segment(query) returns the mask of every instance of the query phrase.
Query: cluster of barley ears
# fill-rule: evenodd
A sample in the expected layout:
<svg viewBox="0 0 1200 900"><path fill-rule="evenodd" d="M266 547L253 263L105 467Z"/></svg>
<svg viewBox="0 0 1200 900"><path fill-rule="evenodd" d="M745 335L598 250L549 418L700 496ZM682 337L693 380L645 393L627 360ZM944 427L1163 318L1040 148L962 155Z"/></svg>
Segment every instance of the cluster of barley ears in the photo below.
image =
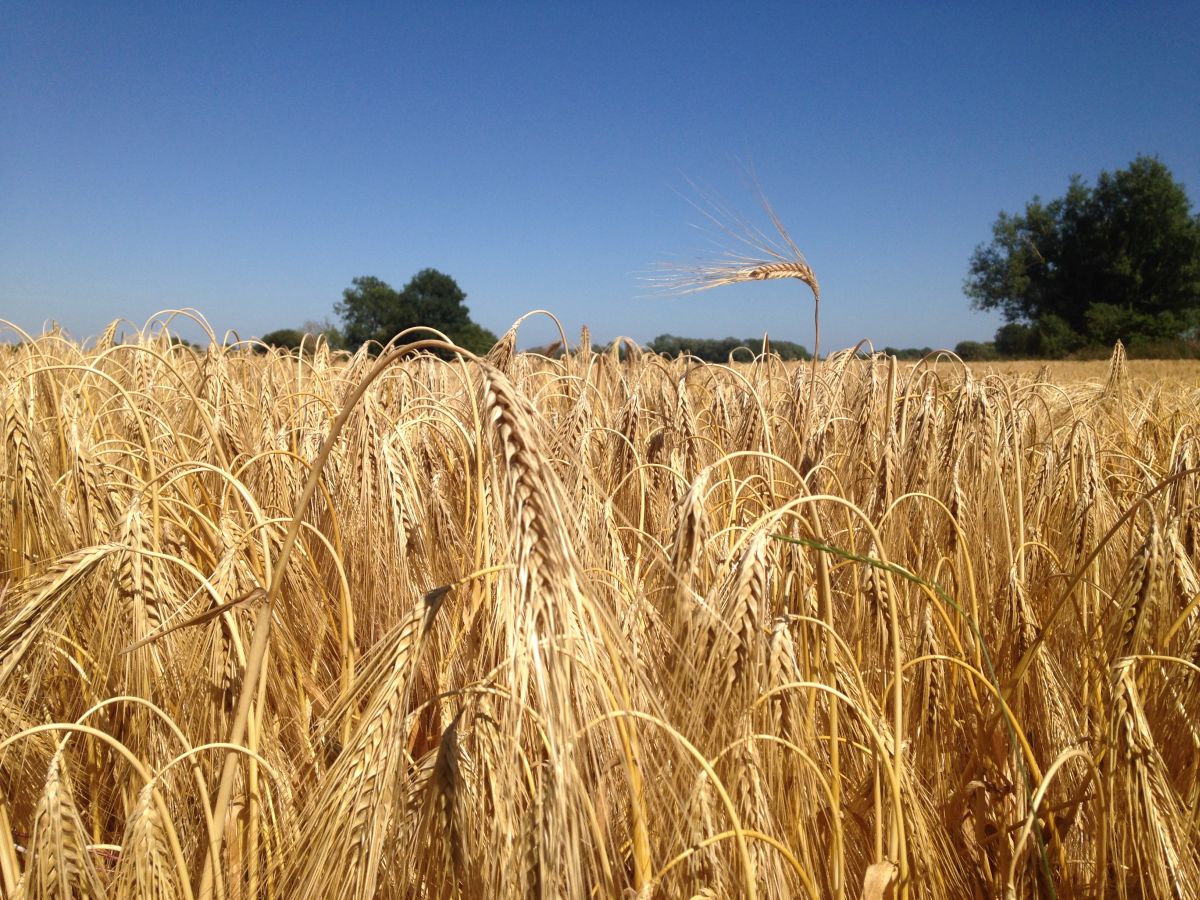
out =
<svg viewBox="0 0 1200 900"><path fill-rule="evenodd" d="M1200 615L1198 382L1139 382L1118 359L1107 381L1069 382L971 371L947 356L904 367L888 357L835 353L814 366L787 366L770 357L728 366L582 348L555 359L513 353L510 335L488 359L446 361L423 352L336 356L321 346L302 355L215 343L198 352L152 332L83 346L52 334L0 348L0 893L9 897L337 898L406 897L1196 897L1200 884Z"/></svg>

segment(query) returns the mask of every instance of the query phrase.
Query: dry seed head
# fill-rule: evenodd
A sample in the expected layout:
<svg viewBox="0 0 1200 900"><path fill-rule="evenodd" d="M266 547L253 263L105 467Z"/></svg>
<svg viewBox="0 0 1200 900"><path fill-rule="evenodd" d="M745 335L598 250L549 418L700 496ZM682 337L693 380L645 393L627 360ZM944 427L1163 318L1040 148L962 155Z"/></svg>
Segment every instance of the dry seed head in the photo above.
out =
<svg viewBox="0 0 1200 900"><path fill-rule="evenodd" d="M760 665L763 646L763 626L769 619L769 602L767 551L767 536L759 531L749 542L737 563L732 579L730 595L722 617L729 625L726 687L731 689Z"/></svg>
<svg viewBox="0 0 1200 900"><path fill-rule="evenodd" d="M768 652L766 689L774 689L801 679L795 644L792 638L788 616L778 616L773 623ZM784 692L772 697L771 710L774 727L773 732L784 735L791 734L796 724L793 720L796 708L795 701Z"/></svg>
<svg viewBox="0 0 1200 900"><path fill-rule="evenodd" d="M699 844L706 838L720 832L719 821L718 804L713 786L706 772L702 770L697 774L685 807L685 821L689 843L694 846ZM700 851L689 858L687 866L690 876L701 883L714 881L714 867L711 856L711 851Z"/></svg>
<svg viewBox="0 0 1200 900"><path fill-rule="evenodd" d="M405 778L403 749L410 739L413 720L407 709L424 639L448 589L439 587L417 602L395 630L385 637L373 663L366 663L356 693L369 693L369 701L357 730L324 779L313 801L312 820L321 823L321 828L308 830L304 847L295 857L294 884L300 897L332 896L334 885L353 885L357 895L370 896L375 892L382 867L388 857L387 846L393 814L392 801L402 790L401 781ZM336 854L336 861L325 854Z"/></svg>
<svg viewBox="0 0 1200 900"><path fill-rule="evenodd" d="M878 638L882 643L890 631L893 615L892 601L883 572L876 565L866 564L863 567L863 588L869 606L875 614ZM866 555L872 559L878 559L879 549L872 538Z"/></svg>
<svg viewBox="0 0 1200 900"><path fill-rule="evenodd" d="M175 900L183 895L170 851L160 812L153 800L153 785L148 785L141 790L127 823L117 870L115 897L121 900Z"/></svg>
<svg viewBox="0 0 1200 900"><path fill-rule="evenodd" d="M514 328L510 328L493 346L486 355L487 361L503 372L508 373L512 363L516 347L517 333Z"/></svg>
<svg viewBox="0 0 1200 900"><path fill-rule="evenodd" d="M819 285L813 272L806 262L799 261L766 263L747 265L739 261L723 266L717 265L696 269L696 285L680 292L687 293L728 285L746 282L795 278L801 281L810 287L815 299L819 299Z"/></svg>
<svg viewBox="0 0 1200 900"><path fill-rule="evenodd" d="M1126 598L1119 609L1120 635L1119 654L1124 655L1139 652L1144 642L1149 601L1156 591L1161 574L1163 551L1163 541L1156 517L1152 517L1150 529L1141 547L1130 564Z"/></svg>
<svg viewBox="0 0 1200 900"><path fill-rule="evenodd" d="M744 255L726 252L714 261L690 266L667 266L673 273L663 278L650 279L669 293L686 294L737 283L790 278L799 280L808 286L813 293L814 301L819 303L820 291L816 277L761 190L758 199L777 235L774 239L733 213L723 204L712 198L703 198L708 207L692 204L727 239L750 252Z"/></svg>
<svg viewBox="0 0 1200 900"><path fill-rule="evenodd" d="M1118 339L1114 345L1112 354L1110 358L1108 374L1102 394L1103 398L1117 398L1123 396L1126 383L1128 379L1126 353L1122 342Z"/></svg>
<svg viewBox="0 0 1200 900"><path fill-rule="evenodd" d="M71 783L62 768L62 754L56 753L51 762L42 794L34 814L24 884L24 895L30 898L104 897L106 893L103 888L87 845L87 832L74 801Z"/></svg>

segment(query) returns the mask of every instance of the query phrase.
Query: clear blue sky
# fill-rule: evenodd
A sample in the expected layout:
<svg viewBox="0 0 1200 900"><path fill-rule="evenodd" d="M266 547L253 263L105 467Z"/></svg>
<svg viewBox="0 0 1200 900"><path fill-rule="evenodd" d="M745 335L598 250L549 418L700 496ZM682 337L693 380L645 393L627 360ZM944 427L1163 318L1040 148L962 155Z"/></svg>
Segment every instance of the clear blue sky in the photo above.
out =
<svg viewBox="0 0 1200 900"><path fill-rule="evenodd" d="M165 307L196 306L217 330L250 335L327 316L354 275L373 274L399 287L422 267L437 267L460 282L474 319L500 334L520 313L543 306L559 314L572 338L586 322L596 337L761 335L812 343L811 300L795 282L743 285L680 298L657 298L639 278L659 261L692 259L707 246L686 198L690 178L751 217L757 206L740 170L747 160L821 281L823 345L951 346L961 339L989 339L999 320L971 310L960 289L970 255L999 212L1063 193L1070 175L1123 167L1139 153L1157 154L1200 202L1200 5L926 4L483 3L331 4L66 4L7 0L0 9L0 315L33 330L53 318L78 337L94 335L116 316L139 321ZM546 338L540 324L522 333L524 346Z"/></svg>

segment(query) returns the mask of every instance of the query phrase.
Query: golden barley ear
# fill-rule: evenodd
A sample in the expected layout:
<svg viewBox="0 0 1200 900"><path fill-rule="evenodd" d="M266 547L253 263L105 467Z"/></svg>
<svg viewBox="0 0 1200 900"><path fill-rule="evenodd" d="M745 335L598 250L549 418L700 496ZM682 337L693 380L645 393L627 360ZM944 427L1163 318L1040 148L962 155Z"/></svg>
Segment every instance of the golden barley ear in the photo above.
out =
<svg viewBox="0 0 1200 900"><path fill-rule="evenodd" d="M330 715L330 725L335 728L353 701L365 699L365 706L349 742L312 793L305 828L284 877L296 897L327 897L350 888L352 896L375 896L395 837L393 799L401 794L414 776L405 748L411 743L417 723L408 709L422 651L436 615L450 587L440 587L427 592L370 655L351 694Z"/></svg>
<svg viewBox="0 0 1200 900"><path fill-rule="evenodd" d="M507 373L511 366L513 357L516 350L517 331L514 326L502 335L488 352L484 358L498 369Z"/></svg>
<svg viewBox="0 0 1200 900"><path fill-rule="evenodd" d="M745 282L781 279L797 279L809 287L813 296L814 341L808 396L804 417L804 431L811 433L818 365L821 350L820 325L820 286L815 274L762 190L758 188L758 200L777 236L772 237L734 213L716 198L700 192L701 201L691 203L737 250L727 250L713 259L700 261L691 265L663 265L664 275L648 279L667 294L689 294L717 287Z"/></svg>
<svg viewBox="0 0 1200 900"><path fill-rule="evenodd" d="M118 548L109 545L82 548L64 555L44 571L27 579L8 597L10 610L0 631L0 686L7 687L8 679L70 599L73 591L90 576L100 562Z"/></svg>
<svg viewBox="0 0 1200 900"><path fill-rule="evenodd" d="M1128 368L1125 347L1119 339L1114 345L1112 354L1110 358L1108 373L1102 395L1106 399L1120 399L1124 397L1128 375Z"/></svg>
<svg viewBox="0 0 1200 900"><path fill-rule="evenodd" d="M717 232L716 238L727 247L713 258L700 260L691 264L661 264L662 274L647 280L667 294L688 294L726 285L752 281L794 278L806 284L813 293L814 301L820 302L820 288L815 274L763 192L758 189L758 200L777 236L772 237L737 214L717 198L699 190L700 201L691 200L691 204Z"/></svg>
<svg viewBox="0 0 1200 900"><path fill-rule="evenodd" d="M179 874L174 867L159 810L153 800L153 785L148 785L139 792L137 801L127 821L115 878L116 882L115 897L119 900L140 900L145 897L160 900L174 900L184 896L179 880Z"/></svg>
<svg viewBox="0 0 1200 900"><path fill-rule="evenodd" d="M63 769L63 759L60 751L52 759L43 791L34 814L24 885L24 897L102 897L106 895L87 845L87 832L74 801L71 781Z"/></svg>

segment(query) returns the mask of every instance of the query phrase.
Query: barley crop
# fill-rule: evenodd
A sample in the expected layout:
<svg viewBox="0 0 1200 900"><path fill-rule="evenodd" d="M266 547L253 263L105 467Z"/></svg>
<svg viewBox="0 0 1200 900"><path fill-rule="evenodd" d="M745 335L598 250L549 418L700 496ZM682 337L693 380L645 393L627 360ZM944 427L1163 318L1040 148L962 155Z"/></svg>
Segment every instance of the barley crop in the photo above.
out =
<svg viewBox="0 0 1200 900"><path fill-rule="evenodd" d="M83 345L53 333L0 346L0 893L7 897L235 898L718 897L1200 897L1200 372L1181 369L1145 377L1120 353L1088 378L967 367L947 354L906 365L881 355L840 351L812 365L787 365L768 355L729 366L660 358L630 344L595 354L588 340L554 358L515 352L515 330L486 358L445 360L419 345L384 354L285 353L241 343L187 348L159 327ZM799 277L817 291L811 271L747 270L737 277Z"/></svg>

